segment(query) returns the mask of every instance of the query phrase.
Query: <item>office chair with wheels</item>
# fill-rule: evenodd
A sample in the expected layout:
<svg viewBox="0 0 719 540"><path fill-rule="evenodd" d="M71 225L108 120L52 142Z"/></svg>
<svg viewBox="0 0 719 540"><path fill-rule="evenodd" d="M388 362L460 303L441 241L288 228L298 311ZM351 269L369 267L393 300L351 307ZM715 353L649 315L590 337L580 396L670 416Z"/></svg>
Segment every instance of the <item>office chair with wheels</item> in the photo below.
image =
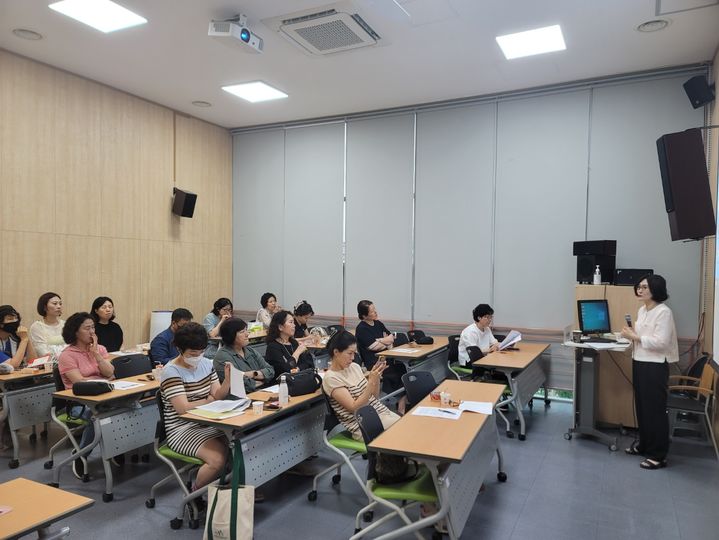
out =
<svg viewBox="0 0 719 540"><path fill-rule="evenodd" d="M471 378L473 372L471 366L464 366L460 365L458 360L460 335L450 335L448 338L448 370L454 375L457 380L467 379Z"/></svg>
<svg viewBox="0 0 719 540"><path fill-rule="evenodd" d="M412 371L402 375L401 379L405 389L407 397L407 410L416 405L433 390L438 386L431 372L423 371Z"/></svg>
<svg viewBox="0 0 719 540"><path fill-rule="evenodd" d="M54 456L57 450L68 441L73 448L73 453L80 452L79 442L76 438L89 423L85 419L72 417L69 413L72 406L73 402L57 397L52 398L51 416L52 420L63 429L65 435L50 448L48 456L48 460L44 464L44 469L52 469L54 465ZM54 363L52 372L56 391L61 391L66 390L59 371L58 365ZM88 482L89 478L87 460L85 456L80 456L83 466L82 482Z"/></svg>
<svg viewBox="0 0 719 540"><path fill-rule="evenodd" d="M410 481L393 484L381 484L376 480L375 467L377 456L376 452L368 451L367 481L366 487L372 501L357 512L355 533L350 540L357 540L396 516L409 526L414 522L407 516L406 510L421 503L436 503L438 499L430 471L421 465L418 474ZM370 404L359 409L355 414L360 426L364 440L367 445L385 430L376 411ZM391 511L364 529L360 529L360 520L363 515L372 511L377 505L387 508ZM424 538L418 532L414 535L420 539ZM390 501L402 501L401 506Z"/></svg>
<svg viewBox="0 0 719 540"><path fill-rule="evenodd" d="M114 368L114 378L119 379L149 373L152 371L152 364L149 357L143 354L131 354L133 355L122 356L115 358L111 362Z"/></svg>
<svg viewBox="0 0 719 540"><path fill-rule="evenodd" d="M716 457L719 461L719 452L714 434L712 423L712 414L715 397L713 389L716 377L715 369L706 361L699 378L687 376L673 375L669 377L669 394L667 403L670 425L670 435L673 439L677 430L703 433L714 448ZM692 421L691 417L703 417L698 421Z"/></svg>
<svg viewBox="0 0 719 540"><path fill-rule="evenodd" d="M146 508L155 508L155 492L165 484L175 479L183 493L183 500L190 495L189 489L192 484L192 476L204 462L198 458L178 453L170 449L166 442L166 434L164 426L164 410L160 390L155 397L159 412L160 418L157 424L154 445L155 455L170 468L171 473L150 487L150 497L145 501ZM200 525L198 508L194 500L187 504L183 504L178 513L178 517L173 518L170 522L171 529L178 529L182 527L186 507L188 511L188 524L191 529L197 529ZM182 467L178 469L175 465L174 460L183 463Z"/></svg>
<svg viewBox="0 0 719 540"><path fill-rule="evenodd" d="M359 456L366 455L367 451L365 442L355 440L350 432L344 429L331 406L329 397L322 391L327 409L323 434L323 441L326 447L342 459L333 464L315 475L313 479L312 491L308 495L308 500L313 501L317 500L317 488L319 479L333 470L337 471L332 477L332 486L341 483L341 469L343 464L347 466L361 488L365 490L364 482L351 461Z"/></svg>

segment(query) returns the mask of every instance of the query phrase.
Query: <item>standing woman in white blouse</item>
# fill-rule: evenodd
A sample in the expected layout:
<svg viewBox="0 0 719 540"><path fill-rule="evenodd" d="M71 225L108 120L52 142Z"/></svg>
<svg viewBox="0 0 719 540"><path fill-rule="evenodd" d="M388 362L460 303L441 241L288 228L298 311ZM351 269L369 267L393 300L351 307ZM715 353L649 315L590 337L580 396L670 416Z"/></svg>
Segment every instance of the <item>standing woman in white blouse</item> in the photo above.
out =
<svg viewBox="0 0 719 540"><path fill-rule="evenodd" d="M646 275L635 286L635 294L643 304L639 309L636 321L633 327L625 326L621 334L633 342L633 377L635 404L639 436L638 440L624 451L628 454L646 457L639 465L644 469L658 469L667 466L666 458L669 446L669 425L667 411L668 380L669 364L678 362L678 346L675 325L672 312L663 302L669 298L665 279L659 275Z"/></svg>

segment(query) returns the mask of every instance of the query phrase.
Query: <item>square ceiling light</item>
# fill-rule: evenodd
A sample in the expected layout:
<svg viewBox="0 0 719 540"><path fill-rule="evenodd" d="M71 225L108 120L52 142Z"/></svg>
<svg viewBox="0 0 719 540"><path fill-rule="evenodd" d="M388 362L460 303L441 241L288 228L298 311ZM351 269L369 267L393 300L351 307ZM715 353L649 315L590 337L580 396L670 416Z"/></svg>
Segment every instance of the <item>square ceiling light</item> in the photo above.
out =
<svg viewBox="0 0 719 540"><path fill-rule="evenodd" d="M102 32L107 33L122 29L147 23L146 19L123 7L109 0L64 0L48 5L49 8L90 26Z"/></svg>
<svg viewBox="0 0 719 540"><path fill-rule="evenodd" d="M251 82L221 87L223 90L239 97L253 103L271 100L287 98L287 94L260 81Z"/></svg>
<svg viewBox="0 0 719 540"><path fill-rule="evenodd" d="M523 57L557 51L566 49L566 47L561 29L559 25L555 25L532 30L511 34L496 37L496 40L505 56L508 60Z"/></svg>

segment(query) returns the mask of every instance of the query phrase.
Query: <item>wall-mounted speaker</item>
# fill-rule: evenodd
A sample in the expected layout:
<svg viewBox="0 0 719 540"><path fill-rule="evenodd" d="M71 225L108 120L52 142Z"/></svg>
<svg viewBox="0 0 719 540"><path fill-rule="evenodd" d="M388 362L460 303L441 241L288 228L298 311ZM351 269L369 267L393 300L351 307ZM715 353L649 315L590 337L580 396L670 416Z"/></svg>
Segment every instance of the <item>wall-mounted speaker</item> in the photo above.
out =
<svg viewBox="0 0 719 540"><path fill-rule="evenodd" d="M707 78L703 75L698 75L691 78L683 84L686 93L694 109L696 109L709 103L715 99L714 91L715 85L709 85Z"/></svg>
<svg viewBox="0 0 719 540"><path fill-rule="evenodd" d="M173 200L172 213L182 217L192 218L194 213L197 196L196 194L177 188L173 188L174 198Z"/></svg>
<svg viewBox="0 0 719 540"><path fill-rule="evenodd" d="M716 226L707 170L703 139L699 129L695 128L675 133L665 134L656 141L666 210L669 220L671 240L698 239L716 234Z"/></svg>

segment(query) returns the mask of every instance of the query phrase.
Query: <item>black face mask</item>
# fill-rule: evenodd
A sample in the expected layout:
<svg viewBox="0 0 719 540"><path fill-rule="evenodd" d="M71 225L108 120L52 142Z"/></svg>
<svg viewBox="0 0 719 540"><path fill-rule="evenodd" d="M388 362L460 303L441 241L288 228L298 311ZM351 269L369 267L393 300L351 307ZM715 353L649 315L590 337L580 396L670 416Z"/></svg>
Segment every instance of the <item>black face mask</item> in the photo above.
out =
<svg viewBox="0 0 719 540"><path fill-rule="evenodd" d="M2 326L3 330L13 335L15 335L20 325L20 321L17 321L13 322L3 323Z"/></svg>

